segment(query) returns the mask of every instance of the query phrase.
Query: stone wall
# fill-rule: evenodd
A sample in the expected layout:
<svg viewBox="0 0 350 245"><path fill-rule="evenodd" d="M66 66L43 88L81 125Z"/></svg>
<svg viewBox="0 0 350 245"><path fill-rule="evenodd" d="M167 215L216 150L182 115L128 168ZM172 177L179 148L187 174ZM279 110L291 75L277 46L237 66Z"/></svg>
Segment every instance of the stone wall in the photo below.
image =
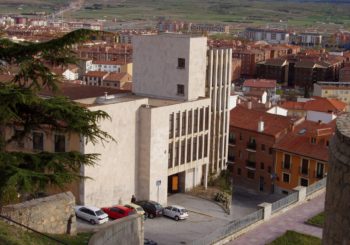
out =
<svg viewBox="0 0 350 245"><path fill-rule="evenodd" d="M74 210L75 198L71 192L65 192L67 193L62 193L43 198L36 199L13 205L3 206L1 214L33 229L44 233L59 234L69 233L72 234L76 234L76 219Z"/></svg>
<svg viewBox="0 0 350 245"><path fill-rule="evenodd" d="M144 244L144 221L141 215L136 214L124 218L113 221L108 223L108 225L93 235L89 241L89 245L139 245Z"/></svg>
<svg viewBox="0 0 350 245"><path fill-rule="evenodd" d="M349 230L350 224L350 211L349 213L350 205L350 114L341 115L337 120L337 126L335 135L332 140L330 146L330 169L327 176L326 198L325 211L326 218L323 235L323 245L337 244L341 245L350 244L350 234Z"/></svg>

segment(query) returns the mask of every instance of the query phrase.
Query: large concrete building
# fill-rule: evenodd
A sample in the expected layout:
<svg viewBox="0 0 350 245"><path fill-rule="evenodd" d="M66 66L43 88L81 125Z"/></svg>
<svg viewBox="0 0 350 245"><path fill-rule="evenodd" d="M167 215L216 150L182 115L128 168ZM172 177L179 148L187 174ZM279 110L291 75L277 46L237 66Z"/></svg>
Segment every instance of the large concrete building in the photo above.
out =
<svg viewBox="0 0 350 245"><path fill-rule="evenodd" d="M129 202L133 194L139 199L150 199L166 205L168 192L181 192L202 184L206 187L209 173L218 173L226 167L228 132L228 121L232 50L208 50L206 37L193 37L185 35L166 34L159 35L135 36L133 45L134 49L133 92L128 92L110 88L72 84L63 84L61 90L64 95L94 111L102 110L110 114L110 120L99 121L101 129L109 133L116 141L93 144L74 136L67 135L61 142L65 150L74 149L86 154L95 153L100 154L97 166L83 166L81 174L89 178L71 188L80 204L102 206ZM43 143L45 146L48 142L44 136ZM47 97L51 94L42 94Z"/></svg>

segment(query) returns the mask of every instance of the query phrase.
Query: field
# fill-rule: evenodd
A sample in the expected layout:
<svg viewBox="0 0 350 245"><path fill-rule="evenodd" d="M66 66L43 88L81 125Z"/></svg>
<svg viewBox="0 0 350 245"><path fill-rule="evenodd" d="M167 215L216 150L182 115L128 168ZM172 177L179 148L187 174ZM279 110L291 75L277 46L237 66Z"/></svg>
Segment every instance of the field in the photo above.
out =
<svg viewBox="0 0 350 245"><path fill-rule="evenodd" d="M319 227L322 228L323 228L325 220L325 216L324 212L321 213L313 217L307 221L305 222L308 224L314 225Z"/></svg>
<svg viewBox="0 0 350 245"><path fill-rule="evenodd" d="M317 27L322 30L332 29L341 27L350 28L350 20L349 16L350 8L350 1L344 0L340 1L332 0L327 1L317 0L302 1L294 0L102 0L98 1L94 0L85 0L83 6L80 10L68 13L65 13L65 17L81 18L82 19L104 19L108 21L129 22L150 22L154 23L160 17L164 17L176 20L182 20L196 22L237 24L237 26L258 25L264 25L268 23L281 23L289 26L302 27ZM24 11L17 9L20 3L24 4L22 8L36 9L38 11L51 11L73 1L63 0L24 0L16 1L16 4L10 4L14 0L0 0L0 12L7 12L15 10L18 12Z"/></svg>
<svg viewBox="0 0 350 245"><path fill-rule="evenodd" d="M99 9L86 9L86 7L90 8L96 2L93 0L85 0L85 7L73 15L82 18L99 18L123 20L155 20L161 16L168 17L172 19L185 20L197 22L212 22L244 24L260 24L281 22L293 26L302 26L310 27L316 25L339 25L350 26L350 19L348 16L350 9L350 3L334 3L307 1L302 3L298 1L288 0L284 1L280 0L252 0L248 1L244 0L127 0L123 1L107 0L99 2L101 5Z"/></svg>

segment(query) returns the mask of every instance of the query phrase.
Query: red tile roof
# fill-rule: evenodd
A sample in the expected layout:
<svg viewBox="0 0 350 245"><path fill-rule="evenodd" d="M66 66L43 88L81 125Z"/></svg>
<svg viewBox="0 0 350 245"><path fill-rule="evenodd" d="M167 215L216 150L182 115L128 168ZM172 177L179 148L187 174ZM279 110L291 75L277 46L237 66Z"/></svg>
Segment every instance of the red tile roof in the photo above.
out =
<svg viewBox="0 0 350 245"><path fill-rule="evenodd" d="M305 121L298 125L293 132L290 132L277 143L276 143L274 147L275 149L315 159L324 161L328 161L329 155L329 150L325 142L331 138L335 129L335 119L331 123L325 124L320 124L316 122L309 121ZM311 137L315 137L317 139L318 137L323 139L323 143L311 143Z"/></svg>
<svg viewBox="0 0 350 245"><path fill-rule="evenodd" d="M90 71L85 74L84 75L84 76L89 77L103 77L107 75L108 73L109 72L97 71Z"/></svg>
<svg viewBox="0 0 350 245"><path fill-rule="evenodd" d="M331 112L335 112L335 113L344 111L346 108L347 104L346 104L339 100L331 98L315 97L313 98L315 99L304 102L286 101L281 104L281 107L291 110L297 110L314 111L330 113Z"/></svg>
<svg viewBox="0 0 350 245"><path fill-rule="evenodd" d="M244 87L263 88L275 88L276 86L276 80L258 79L247 79L249 80L245 80L243 84Z"/></svg>
<svg viewBox="0 0 350 245"><path fill-rule="evenodd" d="M262 134L270 135L276 137L282 132L288 130L288 129L292 123L292 118L273 114L267 113L263 111L256 111L258 110L244 108L244 107L239 105L230 111L230 126L251 131L258 132L258 123L261 119L264 123L264 129Z"/></svg>
<svg viewBox="0 0 350 245"><path fill-rule="evenodd" d="M306 102L305 105L305 110L317 111L322 112L339 112L344 111L347 105L348 104L346 104L339 100L331 98L326 98L318 97L314 100L311 100Z"/></svg>

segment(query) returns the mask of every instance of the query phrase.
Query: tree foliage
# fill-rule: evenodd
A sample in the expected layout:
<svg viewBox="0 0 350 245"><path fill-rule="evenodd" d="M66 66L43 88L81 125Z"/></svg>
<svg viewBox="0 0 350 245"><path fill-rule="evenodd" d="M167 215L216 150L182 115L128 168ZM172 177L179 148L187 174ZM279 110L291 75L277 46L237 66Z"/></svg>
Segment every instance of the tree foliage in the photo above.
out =
<svg viewBox="0 0 350 245"><path fill-rule="evenodd" d="M49 66L61 66L76 63L75 55L71 48L72 45L87 39L96 32L85 30L78 30L56 39L41 43L15 43L5 39L0 39L0 61L2 70L16 68L16 73L12 81L0 81L0 205L15 201L19 194L31 194L44 190L49 186L62 188L67 184L85 177L80 175L80 168L84 165L94 165L98 157L98 154L83 154L77 151L65 152L37 152L20 150L9 151L11 144L31 137L33 130L38 130L70 134L74 134L92 143L114 140L108 133L100 129L98 124L100 120L109 119L109 115L102 111L92 111L64 97L56 96L46 99L37 94L44 88L58 92L58 83L61 78L51 72ZM12 132L9 137L5 132ZM14 130L18 126L22 130Z"/></svg>

